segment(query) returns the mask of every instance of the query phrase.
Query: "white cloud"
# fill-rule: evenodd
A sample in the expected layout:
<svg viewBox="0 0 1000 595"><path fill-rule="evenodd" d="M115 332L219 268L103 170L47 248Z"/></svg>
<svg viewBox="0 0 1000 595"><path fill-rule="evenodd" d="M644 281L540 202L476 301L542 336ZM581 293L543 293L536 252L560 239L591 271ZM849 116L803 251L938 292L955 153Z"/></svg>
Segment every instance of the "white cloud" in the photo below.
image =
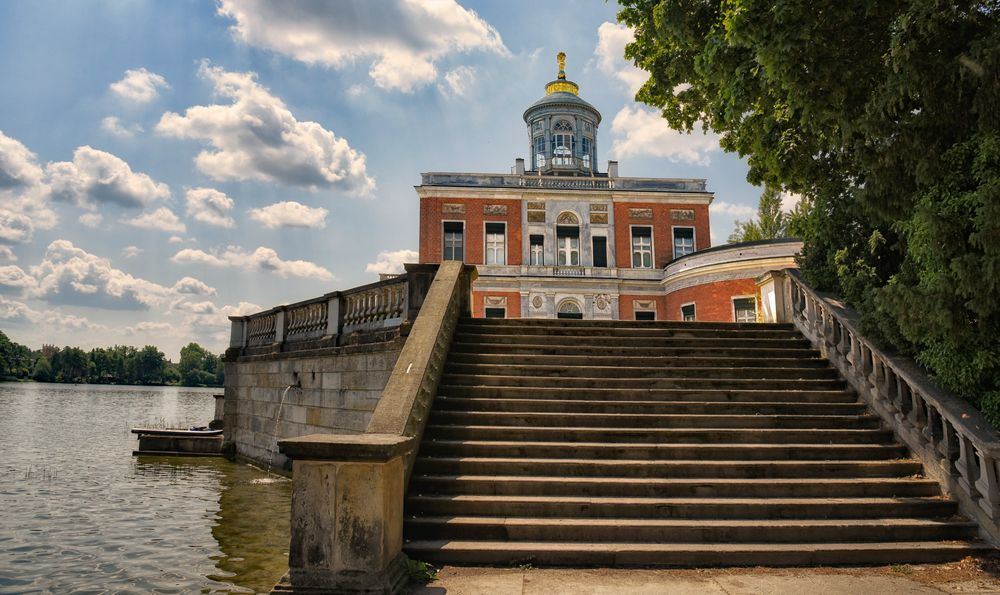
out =
<svg viewBox="0 0 1000 595"><path fill-rule="evenodd" d="M233 200L222 192L209 188L193 188L186 191L186 201L187 215L197 220L211 225L230 228L236 224L230 214L235 204Z"/></svg>
<svg viewBox="0 0 1000 595"><path fill-rule="evenodd" d="M156 127L158 133L169 136L204 140L210 142L214 150L203 150L194 159L199 170L216 180L259 180L312 188L332 188L358 195L368 195L374 190L375 181L367 175L365 155L348 146L348 142L315 122L298 121L284 103L256 82L254 73L228 72L203 62L199 75L212 82L218 95L231 99L233 103L189 107L182 116L172 112L164 113ZM293 5L283 5L288 10Z"/></svg>
<svg viewBox="0 0 1000 595"><path fill-rule="evenodd" d="M419 253L413 250L404 249L395 251L382 251L377 255L376 262L367 264L366 271L371 273L390 274L402 273L404 271L403 264L408 263L413 263L418 261Z"/></svg>
<svg viewBox="0 0 1000 595"><path fill-rule="evenodd" d="M801 200L803 195L790 192L783 192L781 195L781 210L786 213L789 213L793 211Z"/></svg>
<svg viewBox="0 0 1000 595"><path fill-rule="evenodd" d="M80 215L78 221L83 225L90 228L97 228L101 223L103 219L103 215L96 213L87 213Z"/></svg>
<svg viewBox="0 0 1000 595"><path fill-rule="evenodd" d="M216 306L210 301L195 302L185 301L180 301L174 305L174 309L190 312L196 314L213 314L217 312Z"/></svg>
<svg viewBox="0 0 1000 595"><path fill-rule="evenodd" d="M438 84L438 89L442 94L454 97L460 97L465 96L469 89L475 85L477 77L475 69L467 66L460 66L447 72L443 78L443 82Z"/></svg>
<svg viewBox="0 0 1000 595"><path fill-rule="evenodd" d="M18 141L0 132L0 244L22 243L30 241L36 229L51 229L56 225L58 218L55 211L51 209L47 201L48 189L44 181L44 171L37 161L37 156Z"/></svg>
<svg viewBox="0 0 1000 595"><path fill-rule="evenodd" d="M168 243L172 244L176 244L185 242L185 239L182 237L177 235L173 235L168 239Z"/></svg>
<svg viewBox="0 0 1000 595"><path fill-rule="evenodd" d="M26 291L34 289L37 284L36 280L22 269L15 265L8 265L6 266L0 266L0 288L7 288L19 291Z"/></svg>
<svg viewBox="0 0 1000 595"><path fill-rule="evenodd" d="M61 331L70 330L94 330L106 328L102 325L91 323L87 318L73 315L66 315L54 310L38 311L33 309L21 302L10 300L0 296L0 322L15 325L27 325L47 327Z"/></svg>
<svg viewBox="0 0 1000 595"><path fill-rule="evenodd" d="M234 20L233 32L242 42L276 51L308 64L321 64L338 68L363 60L373 61L368 74L379 88L409 92L436 80L438 73L435 63L450 54L481 50L508 57L509 53L496 29L472 11L464 8L453 0L422 2L415 0L380 1L376 6L367 1L273 3L267 0L220 0L219 13Z"/></svg>
<svg viewBox="0 0 1000 595"><path fill-rule="evenodd" d="M723 201L717 201L712 203L709 209L711 213L730 216L735 218L746 217L753 217L756 213L757 209L753 207L745 205L740 205Z"/></svg>
<svg viewBox="0 0 1000 595"><path fill-rule="evenodd" d="M309 278L326 281L334 279L332 273L326 269L312 262L300 260L282 260L272 248L259 247L250 254L240 247L230 246L220 253L216 254L211 254L198 249L184 249L180 251L172 258L173 262L183 264L200 264L218 267L233 267L251 271L270 271L281 277L287 278L291 276Z"/></svg>
<svg viewBox="0 0 1000 595"><path fill-rule="evenodd" d="M178 294L201 295L216 295L216 289L197 279L192 277L184 277L176 282L172 289Z"/></svg>
<svg viewBox="0 0 1000 595"><path fill-rule="evenodd" d="M612 132L615 136L611 149L612 153L617 160L630 156L643 155L666 158L670 160L705 165L709 163L710 153L720 150L717 134L703 133L699 130L689 134L671 129L668 124L659 114L640 107L625 106L615 117L612 123Z"/></svg>
<svg viewBox="0 0 1000 595"><path fill-rule="evenodd" d="M626 26L610 22L604 22L598 27L598 42L594 52L599 70L614 77L625 84L633 96L645 82L648 77L647 73L638 68L624 57L625 46L634 40L634 35L632 30Z"/></svg>
<svg viewBox="0 0 1000 595"><path fill-rule="evenodd" d="M115 155L86 146L76 148L72 162L52 162L46 167L50 178L52 196L92 210L98 203L113 203L121 206L135 208L149 205L156 201L170 196L169 186L156 182L146 174L133 172L127 163Z"/></svg>
<svg viewBox="0 0 1000 595"><path fill-rule="evenodd" d="M151 334L161 335L164 333L169 333L175 330L175 326L169 323L163 322L144 321L132 326L128 326L123 329L123 334L130 336L141 334Z"/></svg>
<svg viewBox="0 0 1000 595"><path fill-rule="evenodd" d="M294 201L283 201L261 208L248 210L248 216L268 228L295 227L321 229L325 227L325 219L329 211L324 208L313 208Z"/></svg>
<svg viewBox="0 0 1000 595"><path fill-rule="evenodd" d="M144 250L135 246L130 245L125 248L122 253L125 258L132 258L142 254Z"/></svg>
<svg viewBox="0 0 1000 595"><path fill-rule="evenodd" d="M119 96L136 103L147 103L157 97L160 89L169 87L164 78L160 75L149 71L143 68L126 71L123 79L110 85L110 89Z"/></svg>
<svg viewBox="0 0 1000 595"><path fill-rule="evenodd" d="M0 260L5 261L12 262L16 262L18 259L16 255L13 251L9 246L0 245Z"/></svg>
<svg viewBox="0 0 1000 595"><path fill-rule="evenodd" d="M139 228L162 231L170 233L186 233L186 227L172 211L165 207L161 207L152 212L145 213L131 219L123 220L123 222Z"/></svg>
<svg viewBox="0 0 1000 595"><path fill-rule="evenodd" d="M112 135L122 138L130 138L136 134L143 132L142 127L137 124L125 125L117 116L109 116L102 119L101 128Z"/></svg>
<svg viewBox="0 0 1000 595"><path fill-rule="evenodd" d="M31 292L32 296L53 303L86 306L119 310L144 310L160 303L174 294L169 288L131 275L113 267L109 259L102 258L76 247L68 240L56 240L49 245L41 263L30 268L31 275L37 282L37 287Z"/></svg>

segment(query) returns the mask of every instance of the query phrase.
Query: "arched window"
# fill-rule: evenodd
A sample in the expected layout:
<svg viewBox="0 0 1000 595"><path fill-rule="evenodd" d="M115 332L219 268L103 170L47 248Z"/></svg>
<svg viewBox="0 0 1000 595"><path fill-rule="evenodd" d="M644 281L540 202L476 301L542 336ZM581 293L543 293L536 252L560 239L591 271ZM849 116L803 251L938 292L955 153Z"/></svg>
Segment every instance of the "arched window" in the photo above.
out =
<svg viewBox="0 0 1000 595"><path fill-rule="evenodd" d="M579 240L580 234L579 219L576 214L566 211L558 215L556 223L557 239L557 264L563 266L580 266L580 257Z"/></svg>
<svg viewBox="0 0 1000 595"><path fill-rule="evenodd" d="M583 314L582 309L580 305L575 299L568 298L561 301L557 307L557 317L563 319L583 319Z"/></svg>
<svg viewBox="0 0 1000 595"><path fill-rule="evenodd" d="M572 133L574 129L571 123L566 120L560 120L554 125L552 148L553 164L558 166L565 165L573 166L573 156L576 151L576 141L575 137Z"/></svg>
<svg viewBox="0 0 1000 595"><path fill-rule="evenodd" d="M554 129L556 131L567 131L572 132L573 130L572 124L566 120L560 120L555 124Z"/></svg>

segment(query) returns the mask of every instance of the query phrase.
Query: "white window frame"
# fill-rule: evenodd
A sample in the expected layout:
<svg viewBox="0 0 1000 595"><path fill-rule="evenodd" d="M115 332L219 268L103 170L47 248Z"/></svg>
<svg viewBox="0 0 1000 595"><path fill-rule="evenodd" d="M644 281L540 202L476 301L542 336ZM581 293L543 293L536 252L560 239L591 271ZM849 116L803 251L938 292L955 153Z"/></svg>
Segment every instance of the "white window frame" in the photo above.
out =
<svg viewBox="0 0 1000 595"><path fill-rule="evenodd" d="M655 227L651 224L639 225L629 225L629 255L631 268L652 269L656 269L655 250ZM648 228L650 231L650 267L635 267L634 254L635 256L634 243L635 234L634 229L638 227Z"/></svg>
<svg viewBox="0 0 1000 595"><path fill-rule="evenodd" d="M507 241L507 225L506 221L484 221L483 225L484 259L483 257L484 264L491 265L506 265ZM500 248L500 258L495 262L490 262L490 257L491 249L495 251L495 247L491 248L489 238L487 232L487 225L503 225L504 231L502 235L502 242Z"/></svg>
<svg viewBox="0 0 1000 595"><path fill-rule="evenodd" d="M446 237L445 224L450 223L460 223L462 226L462 245L463 255L462 262L466 262L468 244L466 230L466 224L465 220L441 220L441 245L442 249L441 254L441 260L445 262ZM455 259L446 259L450 261Z"/></svg>
<svg viewBox="0 0 1000 595"><path fill-rule="evenodd" d="M694 308L694 316L691 321L697 321L697 311L696 302L691 302L685 303L680 305L680 321L686 321L684 313L684 307L690 306ZM734 309L734 316L735 314L735 307Z"/></svg>
<svg viewBox="0 0 1000 595"><path fill-rule="evenodd" d="M544 266L545 262L545 235L542 233L529 233L528 249L529 247L528 256L528 260L529 266ZM538 262L534 262L534 255L533 251L534 245L530 242L533 236L542 238L542 243L539 245L540 251Z"/></svg>
<svg viewBox="0 0 1000 595"><path fill-rule="evenodd" d="M758 306L759 308L759 301L755 295L739 295L735 296L731 296L731 309L733 320L733 322L757 322L757 316L759 313ZM739 299L750 299L754 300L754 319L751 321L739 321L736 314L735 301Z"/></svg>
<svg viewBox="0 0 1000 595"><path fill-rule="evenodd" d="M564 224L562 225L556 224L556 266L582 266L580 240L582 233L581 224L571 225ZM577 227L577 236L560 236L558 227ZM566 250L565 249L566 261L565 265L561 261L561 257L564 252L563 245L563 240L575 240L575 249L570 241ZM572 256L575 251L577 263L572 262Z"/></svg>
<svg viewBox="0 0 1000 595"><path fill-rule="evenodd" d="M692 232L692 253L697 252L697 229L693 226L671 226L671 246L672 260L681 257L677 255L675 231L677 229L690 229Z"/></svg>

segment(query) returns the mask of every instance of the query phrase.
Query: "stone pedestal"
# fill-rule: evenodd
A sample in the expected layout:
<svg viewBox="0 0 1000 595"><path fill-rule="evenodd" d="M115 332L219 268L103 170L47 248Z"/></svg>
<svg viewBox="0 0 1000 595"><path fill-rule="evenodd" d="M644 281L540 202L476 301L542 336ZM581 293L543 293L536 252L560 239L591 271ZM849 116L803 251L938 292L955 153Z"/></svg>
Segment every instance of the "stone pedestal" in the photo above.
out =
<svg viewBox="0 0 1000 595"><path fill-rule="evenodd" d="M412 446L412 439L383 434L360 434L356 435L313 435L279 441L279 449L293 461L293 485L289 571L274 589L273 593L343 593L390 594L399 592L406 582L405 556L402 552L403 501L405 489L403 456Z"/></svg>

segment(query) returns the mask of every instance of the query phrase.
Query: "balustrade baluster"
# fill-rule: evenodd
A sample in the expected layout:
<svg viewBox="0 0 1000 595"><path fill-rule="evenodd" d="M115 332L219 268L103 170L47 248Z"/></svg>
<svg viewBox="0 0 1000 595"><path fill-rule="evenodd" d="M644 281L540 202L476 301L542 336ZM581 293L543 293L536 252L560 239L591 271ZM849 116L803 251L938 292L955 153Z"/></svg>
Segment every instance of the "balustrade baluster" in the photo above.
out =
<svg viewBox="0 0 1000 595"><path fill-rule="evenodd" d="M998 477L997 460L989 453L977 450L976 457L979 462L979 477L975 485L982 497L979 503L981 508L988 514L990 518L996 520L1000 514L1000 486L998 486Z"/></svg>
<svg viewBox="0 0 1000 595"><path fill-rule="evenodd" d="M977 490L976 484L978 479L979 467L976 462L975 457L975 448L971 440L966 436L958 434L959 452L959 456L956 462L956 466L959 474L958 483L961 488L968 496L974 500L978 500L980 496Z"/></svg>

